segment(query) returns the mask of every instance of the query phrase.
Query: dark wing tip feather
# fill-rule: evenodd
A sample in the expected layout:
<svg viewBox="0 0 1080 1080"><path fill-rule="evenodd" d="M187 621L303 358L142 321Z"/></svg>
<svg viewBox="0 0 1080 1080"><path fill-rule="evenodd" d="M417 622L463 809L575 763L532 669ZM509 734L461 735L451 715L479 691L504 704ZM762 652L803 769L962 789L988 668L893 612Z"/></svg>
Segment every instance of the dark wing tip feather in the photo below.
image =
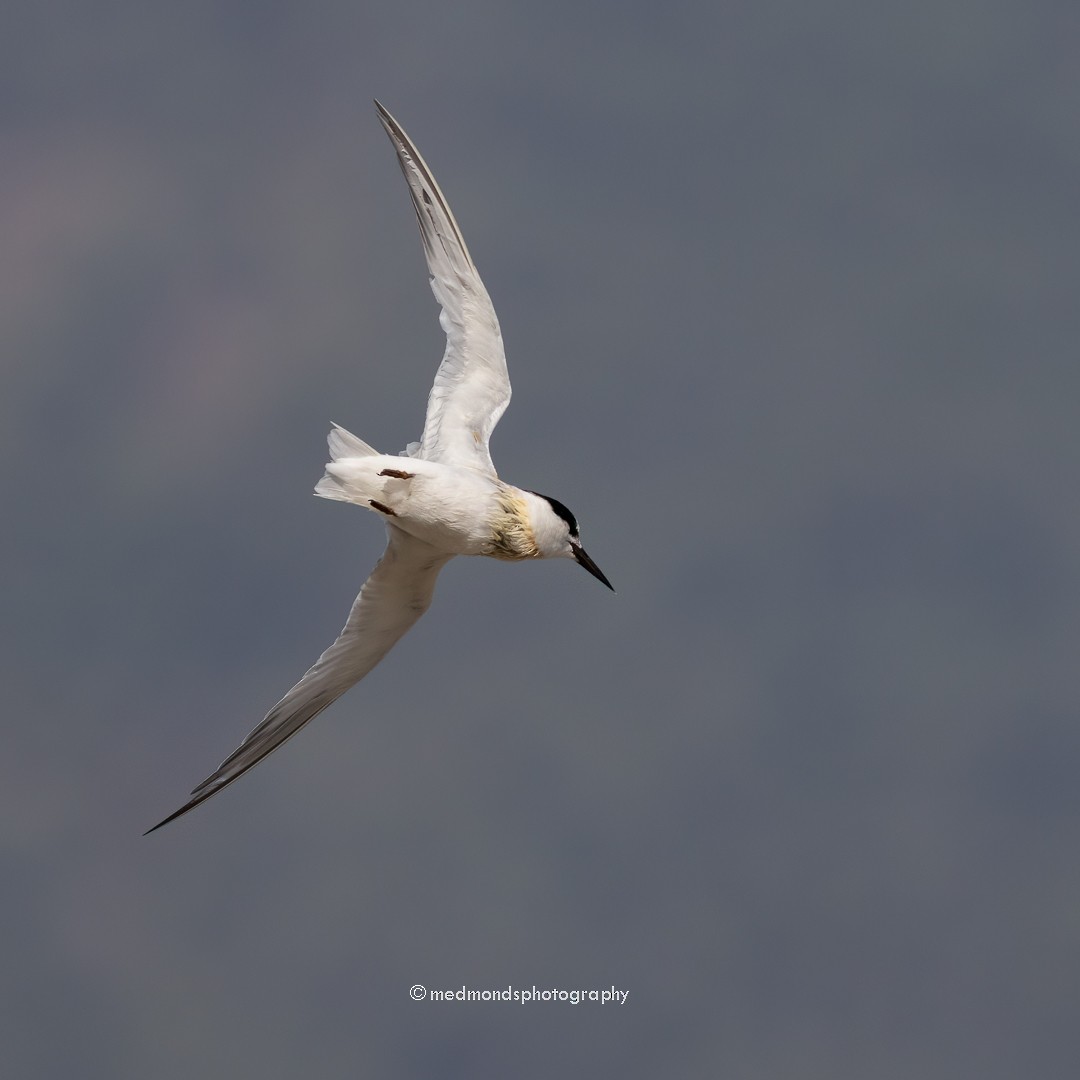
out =
<svg viewBox="0 0 1080 1080"><path fill-rule="evenodd" d="M149 835L153 832L192 810L204 801L217 792L207 792L191 800L180 808L152 827L143 833L143 837Z"/></svg>
<svg viewBox="0 0 1080 1080"><path fill-rule="evenodd" d="M285 726L273 730L262 746L258 746L254 757L231 775L225 776L226 772L246 753L256 749L251 742L269 728L270 722L277 718L280 702L216 771L199 784L191 793L194 797L182 807L149 830L146 835L188 812L232 784L286 742L339 697L341 692L322 691L287 718Z"/></svg>
<svg viewBox="0 0 1080 1080"><path fill-rule="evenodd" d="M408 186L420 227L426 251L430 249L432 237L440 235L440 227L430 208L433 199L442 214L467 267L474 273L476 268L455 217L433 175L416 146L398 122L376 98L375 103L379 118L394 147L398 162ZM410 165L420 180L421 190L418 198ZM446 240L440 237L441 241L445 246Z"/></svg>

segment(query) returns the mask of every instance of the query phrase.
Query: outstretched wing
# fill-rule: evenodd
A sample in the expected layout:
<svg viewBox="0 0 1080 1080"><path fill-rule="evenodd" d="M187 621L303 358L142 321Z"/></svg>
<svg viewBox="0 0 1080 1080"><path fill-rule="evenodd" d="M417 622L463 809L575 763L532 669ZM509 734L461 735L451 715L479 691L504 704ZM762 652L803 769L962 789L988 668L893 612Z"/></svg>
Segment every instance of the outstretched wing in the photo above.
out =
<svg viewBox="0 0 1080 1080"><path fill-rule="evenodd" d="M428 460L474 468L494 477L496 473L488 448L490 435L509 403L511 391L500 329L496 314L453 215L432 174L410 138L384 107L376 100L379 117L392 142L408 186L420 228L432 289L441 308L440 323L447 336L447 346L431 391L419 456Z"/></svg>
<svg viewBox="0 0 1080 1080"><path fill-rule="evenodd" d="M373 669L430 605L438 572L451 557L388 523L389 540L385 552L353 604L346 623L338 638L216 771L193 790L191 800L147 832L154 831L214 796L267 756Z"/></svg>

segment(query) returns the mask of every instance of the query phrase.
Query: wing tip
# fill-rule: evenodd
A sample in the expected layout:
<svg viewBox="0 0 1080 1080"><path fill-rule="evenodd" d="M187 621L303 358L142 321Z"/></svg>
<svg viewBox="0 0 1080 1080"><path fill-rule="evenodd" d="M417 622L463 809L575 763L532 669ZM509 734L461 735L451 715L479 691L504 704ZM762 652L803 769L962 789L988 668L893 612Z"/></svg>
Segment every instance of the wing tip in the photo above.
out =
<svg viewBox="0 0 1080 1080"><path fill-rule="evenodd" d="M141 835L147 836L193 809L202 801L201 797L186 804L146 831Z"/></svg>
<svg viewBox="0 0 1080 1080"><path fill-rule="evenodd" d="M401 140L401 129L399 124L394 117L378 99L373 99L378 117L382 125L396 145Z"/></svg>

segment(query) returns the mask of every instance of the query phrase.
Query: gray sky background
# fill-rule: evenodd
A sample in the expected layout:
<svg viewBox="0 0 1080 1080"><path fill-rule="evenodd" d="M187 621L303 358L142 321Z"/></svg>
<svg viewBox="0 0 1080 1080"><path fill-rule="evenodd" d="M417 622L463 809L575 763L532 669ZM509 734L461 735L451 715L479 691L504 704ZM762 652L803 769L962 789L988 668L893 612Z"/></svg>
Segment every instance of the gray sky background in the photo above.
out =
<svg viewBox="0 0 1080 1080"><path fill-rule="evenodd" d="M6 1066L19 1078L579 1075L889 1078L1076 1076L1080 987L1080 517L1077 426L1080 253L1080 7L1050 2L628 4L28 3L7 3L0 41L0 486L6 722L0 768L4 949L0 980ZM407 194L369 99L380 96L416 140L453 205L502 321L516 396L492 443L502 476L566 501L617 596L566 562L518 567L461 559L444 570L432 612L362 685L228 793L148 839L139 834L179 804L332 639L384 541L376 518L313 498L332 419L388 452L417 437L442 342ZM411 986L621 988L627 1005L413 1003Z"/></svg>

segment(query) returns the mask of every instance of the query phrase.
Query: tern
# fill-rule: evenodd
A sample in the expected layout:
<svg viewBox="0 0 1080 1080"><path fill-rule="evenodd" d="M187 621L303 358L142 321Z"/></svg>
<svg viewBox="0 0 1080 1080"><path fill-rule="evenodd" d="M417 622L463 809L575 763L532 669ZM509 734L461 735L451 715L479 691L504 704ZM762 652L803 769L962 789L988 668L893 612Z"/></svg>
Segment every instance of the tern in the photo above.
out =
<svg viewBox="0 0 1080 1080"><path fill-rule="evenodd" d="M512 395L498 319L449 205L415 145L391 114L376 100L377 114L395 149L419 225L432 290L441 308L440 322L448 341L430 393L422 437L399 455L384 455L335 423L328 437L330 460L314 492L321 497L359 505L383 517L388 535L387 548L354 602L339 637L212 774L192 791L192 798L148 833L184 815L234 782L292 736L372 670L430 606L437 574L454 555L485 556L511 561L570 557L609 588L613 586L583 548L575 516L559 500L505 483L497 475L487 444Z"/></svg>

